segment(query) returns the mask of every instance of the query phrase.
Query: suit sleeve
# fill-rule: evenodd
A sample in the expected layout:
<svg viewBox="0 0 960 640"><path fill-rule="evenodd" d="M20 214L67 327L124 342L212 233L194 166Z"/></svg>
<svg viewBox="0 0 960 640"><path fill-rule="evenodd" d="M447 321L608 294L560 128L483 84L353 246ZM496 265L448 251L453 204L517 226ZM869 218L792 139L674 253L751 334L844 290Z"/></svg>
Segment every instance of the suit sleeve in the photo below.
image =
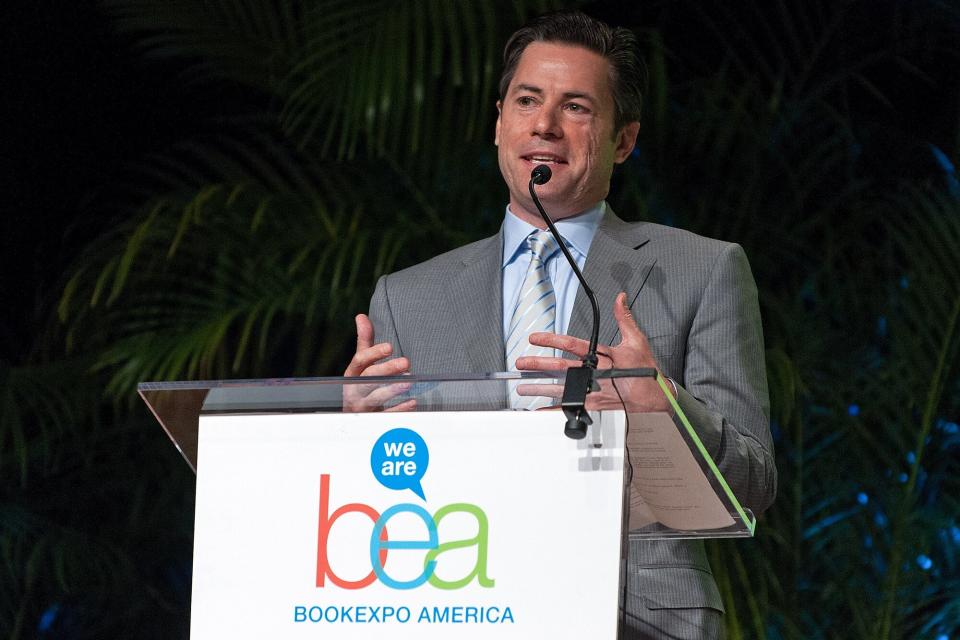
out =
<svg viewBox="0 0 960 640"><path fill-rule="evenodd" d="M400 357L405 355L402 348L393 315L388 292L388 275L380 276L370 303L368 314L374 326L374 343L389 342L393 347L393 357Z"/></svg>
<svg viewBox="0 0 960 640"><path fill-rule="evenodd" d="M678 386L678 402L741 504L759 515L771 504L776 494L777 478L769 420L769 402L762 331L756 287L745 253L739 245L731 244L726 247L717 258L704 290L688 336L683 379Z"/></svg>

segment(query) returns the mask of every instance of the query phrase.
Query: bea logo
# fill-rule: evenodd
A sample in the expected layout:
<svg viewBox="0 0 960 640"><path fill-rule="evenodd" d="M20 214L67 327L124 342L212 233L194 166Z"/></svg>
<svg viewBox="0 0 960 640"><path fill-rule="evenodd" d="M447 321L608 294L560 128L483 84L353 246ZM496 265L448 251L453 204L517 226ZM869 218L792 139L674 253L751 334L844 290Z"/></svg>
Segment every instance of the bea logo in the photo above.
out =
<svg viewBox="0 0 960 640"><path fill-rule="evenodd" d="M424 507L410 503L394 504L380 513L370 505L357 502L342 505L331 512L330 499L331 479L329 474L321 474L316 585L321 588L328 582L343 589L362 589L377 580L392 589L413 589L428 582L436 588L450 590L462 588L476 580L479 587L494 587L494 580L487 576L488 521L485 513L478 505L466 503L453 503L440 507L432 516ZM370 460L374 477L386 488L399 491L409 490L426 502L421 482L429 463L429 449L418 433L407 428L395 428L381 435L373 447ZM329 548L332 531L339 520L346 515L369 519L371 525L368 544L370 573L357 580L344 579L333 570L331 559L336 563L339 556ZM421 572L413 577L400 579L388 573L388 559L409 554L425 552ZM440 527L444 520L462 525L465 518L475 526L465 527L476 535L440 540L440 530L447 531L451 527ZM417 535L407 535L405 539L391 539L387 525L394 519L407 525L408 534L411 521L416 525ZM457 562L448 562L464 571L463 575L452 577L437 570L451 554L456 551ZM464 550L472 550L472 567L465 569L462 561Z"/></svg>

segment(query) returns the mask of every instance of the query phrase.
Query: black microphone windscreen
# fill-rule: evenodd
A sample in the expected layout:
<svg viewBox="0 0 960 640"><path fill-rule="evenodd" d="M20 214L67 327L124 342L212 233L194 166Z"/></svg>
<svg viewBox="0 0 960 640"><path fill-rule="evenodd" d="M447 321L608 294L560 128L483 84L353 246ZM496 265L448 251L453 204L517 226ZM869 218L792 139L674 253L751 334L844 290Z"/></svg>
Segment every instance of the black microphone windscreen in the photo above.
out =
<svg viewBox="0 0 960 640"><path fill-rule="evenodd" d="M541 185L546 183L552 178L552 172L548 165L538 165L533 170L531 174L531 179L534 184Z"/></svg>

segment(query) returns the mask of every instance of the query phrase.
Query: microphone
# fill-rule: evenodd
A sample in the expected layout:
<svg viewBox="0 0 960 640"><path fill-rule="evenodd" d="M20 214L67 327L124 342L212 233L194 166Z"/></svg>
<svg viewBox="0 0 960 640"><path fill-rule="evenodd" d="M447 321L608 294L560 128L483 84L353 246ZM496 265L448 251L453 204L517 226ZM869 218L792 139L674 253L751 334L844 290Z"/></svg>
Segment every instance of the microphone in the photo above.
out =
<svg viewBox="0 0 960 640"><path fill-rule="evenodd" d="M533 170L531 174L531 181L537 185L542 185L547 183L552 177L552 170L546 165L538 165ZM534 194L535 202L539 204L539 201Z"/></svg>
<svg viewBox="0 0 960 640"><path fill-rule="evenodd" d="M544 209L533 186L546 184L552 178L552 172L548 165L538 165L533 169L528 187L531 196L540 214L576 276L591 303L593 315L593 325L588 350L582 361L581 367L572 367L567 370L561 405L567 421L564 431L565 435L573 439L585 438L587 427L592 421L584 406L587 393L597 389L592 376L598 364L599 307L594 293L585 280L581 271L566 246L555 225Z"/></svg>

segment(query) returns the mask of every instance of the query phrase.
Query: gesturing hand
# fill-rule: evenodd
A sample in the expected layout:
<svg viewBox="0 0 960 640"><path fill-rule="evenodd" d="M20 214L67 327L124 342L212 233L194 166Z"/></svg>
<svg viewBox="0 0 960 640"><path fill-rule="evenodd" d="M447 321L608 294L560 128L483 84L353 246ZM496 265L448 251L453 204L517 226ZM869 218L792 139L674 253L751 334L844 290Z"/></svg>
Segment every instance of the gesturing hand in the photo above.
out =
<svg viewBox="0 0 960 640"><path fill-rule="evenodd" d="M659 369L650 348L646 335L639 329L626 303L626 293L619 293L613 305L614 317L620 330L621 340L618 345L610 347L602 346L598 348L599 363L597 368L655 368ZM656 381L650 378L625 378L617 381L618 395L609 380L601 381L601 391L588 394L586 404L587 410L612 409L622 408L620 395L630 411L640 412L653 411L672 411L671 405ZM589 341L571 336L540 332L529 334L530 344L554 348L582 359L588 351ZM556 357L526 356L517 359L518 370L546 371L560 370L579 365L579 361ZM562 397L562 385L550 385L530 384L518 386L518 395Z"/></svg>
<svg viewBox="0 0 960 640"><path fill-rule="evenodd" d="M385 376L395 376L409 373L410 361L405 357L383 360L392 354L392 345L386 342L374 344L374 327L366 314L360 314L355 317L357 336L357 347L354 355L344 372L344 377ZM391 384L345 384L343 388L343 412L371 412L384 410L394 412L409 411L415 408L416 400L412 398L385 409L385 403L408 390L412 386L408 383L395 383Z"/></svg>

